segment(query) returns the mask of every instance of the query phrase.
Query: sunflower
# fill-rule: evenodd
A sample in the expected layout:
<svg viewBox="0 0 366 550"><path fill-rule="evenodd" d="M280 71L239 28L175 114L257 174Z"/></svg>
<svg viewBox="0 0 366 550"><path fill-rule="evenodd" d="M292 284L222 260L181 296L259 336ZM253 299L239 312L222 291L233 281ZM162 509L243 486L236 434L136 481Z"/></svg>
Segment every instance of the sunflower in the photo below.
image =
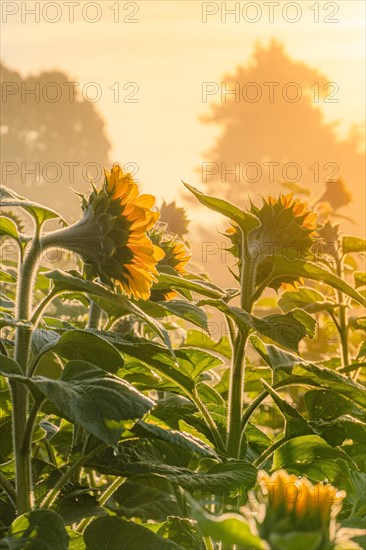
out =
<svg viewBox="0 0 366 550"><path fill-rule="evenodd" d="M150 195L139 195L138 187L129 173L125 174L117 163L109 170L105 170L105 181L101 190L93 189L88 198L82 197L83 218L75 224L64 229L45 235L43 246L59 246L74 251L82 257L86 275L90 278L99 277L103 283L111 286L116 282L124 293L137 299L149 299L151 287L157 273L156 265L164 256L162 249L152 243L146 233L155 225L160 213L151 211L156 199Z"/></svg>
<svg viewBox="0 0 366 550"><path fill-rule="evenodd" d="M317 202L322 203L329 203L333 210L337 210L342 207L348 205L352 200L352 196L350 192L342 179L337 179L333 180L328 180L326 183L326 189L322 195Z"/></svg>
<svg viewBox="0 0 366 550"><path fill-rule="evenodd" d="M166 227L162 227L158 229L151 231L149 235L153 243L163 250L165 256L158 262L157 267L158 271L172 274L178 276L184 275L186 272L185 268L191 257L184 243L180 241L177 237L171 235L167 235ZM169 289L157 288L152 289L151 299L155 301L164 301L169 300L177 296L176 292Z"/></svg>
<svg viewBox="0 0 366 550"><path fill-rule="evenodd" d="M329 484L319 483L313 486L307 478L300 478L293 474L289 474L284 470L278 470L270 476L265 472L260 472L259 481L263 492L266 497L266 513L263 525L263 530L284 531L290 527L292 531L304 532L309 531L329 531L329 526L334 510L339 509L345 494Z"/></svg>
<svg viewBox="0 0 366 550"><path fill-rule="evenodd" d="M249 260L256 263L256 284L259 285L267 278L271 271L274 257L279 255L290 261L296 259L305 259L309 253L316 236L317 221L316 214L309 210L306 204L299 199L294 198L293 193L282 194L277 198L271 196L263 200L262 206L258 207L251 203L250 213L254 214L260 222L259 226L249 232L247 246L252 256ZM232 243L231 251L239 260L239 268L241 268L242 261L241 254L241 230L234 224L226 232ZM282 278L271 281L270 286L276 290L280 287L284 290L297 289L303 282L302 278L287 277L285 274Z"/></svg>

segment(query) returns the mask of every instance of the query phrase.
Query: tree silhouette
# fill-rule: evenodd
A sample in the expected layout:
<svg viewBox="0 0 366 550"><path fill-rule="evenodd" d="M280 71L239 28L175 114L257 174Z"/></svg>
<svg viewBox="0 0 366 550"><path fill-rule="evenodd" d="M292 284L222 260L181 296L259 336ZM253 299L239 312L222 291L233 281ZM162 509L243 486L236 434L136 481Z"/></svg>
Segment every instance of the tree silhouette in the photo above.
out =
<svg viewBox="0 0 366 550"><path fill-rule="evenodd" d="M215 96L220 100L210 105L210 113L202 118L205 123L219 125L222 130L214 146L204 156L201 173L207 191L237 203L256 193L275 193L279 191L281 181L295 182L316 192L322 192L328 179L343 178L353 197L352 211L358 222L363 223L365 195L365 174L364 153L359 150L360 135L353 128L348 138L341 141L337 136L336 129L337 123L325 123L322 107L323 102L336 101L341 97L341 90L321 73L303 63L292 60L277 41L272 41L268 47L256 46L252 59L247 65L238 67L234 74L225 76ZM224 93L231 90L237 94Z"/></svg>
<svg viewBox="0 0 366 550"><path fill-rule="evenodd" d="M110 145L105 133L103 121L94 104L84 98L77 85L73 85L70 77L62 72L42 72L38 75L24 77L1 64L2 115L1 120L2 148L2 183L11 187L20 194L26 194L29 198L43 202L69 216L77 215L79 208L78 201L72 200L71 188L85 192L89 175L94 178L100 178L103 165L108 165Z"/></svg>

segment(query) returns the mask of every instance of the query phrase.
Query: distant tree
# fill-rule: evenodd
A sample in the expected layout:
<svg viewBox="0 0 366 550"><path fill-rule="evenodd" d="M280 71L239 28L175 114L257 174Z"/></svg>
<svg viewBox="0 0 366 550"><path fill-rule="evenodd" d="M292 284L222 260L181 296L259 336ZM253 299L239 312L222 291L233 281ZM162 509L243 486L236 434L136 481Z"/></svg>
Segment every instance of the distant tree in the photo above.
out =
<svg viewBox="0 0 366 550"><path fill-rule="evenodd" d="M239 66L233 74L224 76L216 96L219 100L211 104L210 113L202 118L205 123L219 125L221 132L215 144L204 156L201 173L207 191L237 203L256 193L277 193L280 189L279 183L284 180L305 186L314 192L323 192L327 180L343 177L353 197L352 211L356 213L355 218L363 224L365 197L365 171L364 154L360 149L360 135L353 127L347 139L339 140L336 130L337 123L325 123L322 107L323 102L341 100L342 91L324 75L303 63L292 60L277 41L272 41L268 47L256 46L252 59L246 66ZM236 90L236 95L225 93Z"/></svg>
<svg viewBox="0 0 366 550"><path fill-rule="evenodd" d="M72 85L72 78L63 72L42 72L36 76L31 75L23 78L19 73L1 65L1 87L2 99L1 130L2 144L1 149L2 183L10 186L20 194L25 194L34 200L38 200L60 210L64 214L73 216L78 210L78 201L72 199L71 188L84 191L87 189L88 174L92 177L101 177L101 168L109 163L110 144L106 136L103 120L94 103L84 99L78 87Z"/></svg>

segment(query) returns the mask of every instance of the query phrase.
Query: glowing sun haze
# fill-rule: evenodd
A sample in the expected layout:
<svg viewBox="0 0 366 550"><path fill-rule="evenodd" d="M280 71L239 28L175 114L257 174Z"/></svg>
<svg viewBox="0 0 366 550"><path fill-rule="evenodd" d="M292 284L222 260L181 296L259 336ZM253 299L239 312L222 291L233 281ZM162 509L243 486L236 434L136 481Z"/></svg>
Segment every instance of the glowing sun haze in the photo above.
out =
<svg viewBox="0 0 366 550"><path fill-rule="evenodd" d="M106 130L113 147L111 157L122 162L133 162L139 165L138 177L144 191L169 200L178 197L182 188L181 179L199 186L199 176L194 169L202 162L202 153L211 146L217 133L213 126L204 126L198 117L208 111L208 103L202 102L202 82L221 82L223 75L234 71L237 66L247 64L257 41L265 45L273 38L281 42L290 57L318 69L339 86L339 103L324 105L327 120L340 119L339 133L346 134L351 124L362 124L364 117L364 25L365 5L363 1L343 1L329 3L340 8L333 16L330 8L325 12L325 2L297 2L301 7L301 19L295 23L286 22L281 12L288 2L282 2L276 7L274 23L270 23L269 10L260 2L262 13L259 21L254 24L227 14L226 22L222 22L220 13L208 14L203 23L203 4L198 1L144 1L133 3L120 2L119 22L114 22L117 2L98 2L103 16L94 24L83 20L81 13L85 0L75 7L75 21L69 24L65 3L59 2L63 14L57 24L42 20L37 24L31 15L23 24L19 14L8 17L7 23L2 25L2 59L5 64L23 75L57 69L64 71L82 85L96 81L103 93L96 106L106 122ZM121 97L135 93L136 103L114 102L118 81ZM319 23L314 22L316 15L313 5L319 6ZM327 23L323 21L326 16L340 21ZM88 18L96 17L96 12L89 8ZM136 19L136 23L123 22L123 18ZM135 83L135 87L123 88L126 83ZM35 2L17 2L30 7ZM235 3L227 1L227 7L232 9ZM289 8L288 17L293 18L295 14ZM248 18L254 18L254 12L248 11ZM49 7L49 18L56 16ZM213 2L207 11L215 11Z"/></svg>

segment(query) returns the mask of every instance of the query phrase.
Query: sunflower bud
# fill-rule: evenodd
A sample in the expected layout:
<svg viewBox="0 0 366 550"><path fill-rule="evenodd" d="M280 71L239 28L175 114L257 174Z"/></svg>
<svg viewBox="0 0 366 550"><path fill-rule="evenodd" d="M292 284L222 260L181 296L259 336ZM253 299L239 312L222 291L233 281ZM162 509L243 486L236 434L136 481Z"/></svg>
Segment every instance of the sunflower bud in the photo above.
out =
<svg viewBox="0 0 366 550"><path fill-rule="evenodd" d="M225 232L230 239L233 245L230 250L239 260L239 268L241 269L242 262L247 260L256 263L256 285L260 285L268 276L271 272L274 256L281 256L289 261L296 259L305 259L309 253L316 235L316 214L307 209L307 205L299 200L293 198L293 193L286 195L280 195L278 199L271 197L263 201L262 208L251 204L250 212L256 216L262 224L249 232L248 237L247 248L251 256L250 258L241 258L241 245L242 233L235 224ZM281 286L283 290L289 290L296 289L304 281L300 278L296 278L283 276L279 279L272 280L269 285L276 290Z"/></svg>
<svg viewBox="0 0 366 550"><path fill-rule="evenodd" d="M41 242L42 247L60 247L77 253L83 259L85 272L89 278L99 277L102 282L110 286L117 282L123 292L138 299L149 299L151 287L157 273L156 265L164 256L164 252L150 241L147 233L154 225L159 217L159 213L150 210L156 200L150 195L139 195L138 188L130 174L125 174L117 163L110 171L105 170L105 181L101 190L93 189L89 196L82 198L83 217L80 221L64 229L44 235Z"/></svg>
<svg viewBox="0 0 366 550"><path fill-rule="evenodd" d="M308 550L320 550L331 547L330 534L330 525L345 495L331 485L320 483L312 485L308 479L288 474L283 470L279 470L270 476L264 472L260 473L259 479L266 501L266 512L264 520L260 527L261 536L269 541L273 550L283 550L290 540L303 542Z"/></svg>
<svg viewBox="0 0 366 550"><path fill-rule="evenodd" d="M165 256L158 262L157 267L158 271L168 272L175 275L183 275L185 272L185 267L191 256L187 250L183 242L171 235L167 235L167 231L163 228L151 231L149 235L153 243L163 250ZM151 299L155 301L165 301L173 298L178 294L174 291L168 290L160 288L156 289L152 288Z"/></svg>

